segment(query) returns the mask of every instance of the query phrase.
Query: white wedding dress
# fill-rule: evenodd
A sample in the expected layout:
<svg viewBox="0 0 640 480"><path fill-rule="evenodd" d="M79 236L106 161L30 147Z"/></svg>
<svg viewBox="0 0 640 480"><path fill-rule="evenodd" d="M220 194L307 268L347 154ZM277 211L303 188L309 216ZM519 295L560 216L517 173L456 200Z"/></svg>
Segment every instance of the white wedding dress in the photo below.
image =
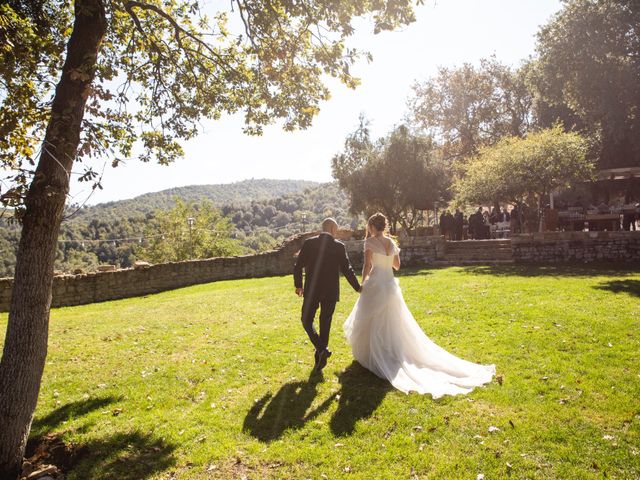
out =
<svg viewBox="0 0 640 480"><path fill-rule="evenodd" d="M385 251L384 241L371 236L365 242L365 250L372 250L372 269L362 288L361 294L343 327L347 340L351 346L354 358L363 366L381 378L389 380L394 387L405 393L413 391L423 394L431 394L434 398L471 392L473 388L490 382L495 373L495 365L480 365L459 358L435 344L422 330L407 307L397 280L394 276L392 267L394 255L399 254L399 248L392 242L389 254Z"/></svg>

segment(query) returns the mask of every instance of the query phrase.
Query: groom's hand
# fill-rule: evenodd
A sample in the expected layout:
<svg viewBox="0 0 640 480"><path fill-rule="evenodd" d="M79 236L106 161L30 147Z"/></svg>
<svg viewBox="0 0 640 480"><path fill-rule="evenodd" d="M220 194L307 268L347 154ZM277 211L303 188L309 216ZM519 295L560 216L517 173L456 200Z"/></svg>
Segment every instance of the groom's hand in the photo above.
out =
<svg viewBox="0 0 640 480"><path fill-rule="evenodd" d="M302 297L304 293L304 292L303 288L297 288L296 287L295 292L299 297Z"/></svg>

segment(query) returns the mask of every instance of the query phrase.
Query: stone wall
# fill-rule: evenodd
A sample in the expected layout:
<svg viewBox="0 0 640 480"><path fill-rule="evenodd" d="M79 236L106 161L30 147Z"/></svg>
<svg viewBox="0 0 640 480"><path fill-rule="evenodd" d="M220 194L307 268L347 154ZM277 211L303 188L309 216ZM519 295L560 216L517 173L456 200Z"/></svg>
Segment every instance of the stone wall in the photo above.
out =
<svg viewBox="0 0 640 480"><path fill-rule="evenodd" d="M444 237L438 236L430 237L404 237L399 240L401 250L400 255L403 266L415 267L426 266L432 262L442 258L445 252L445 242ZM364 261L364 254L363 250L364 244L364 240L346 240L344 241L350 260L355 269L361 269Z"/></svg>
<svg viewBox="0 0 640 480"><path fill-rule="evenodd" d="M606 261L625 261L636 262L640 261L640 232L616 231L609 232L547 232L528 234L514 235L511 240L513 255L516 262L583 262Z"/></svg>
<svg viewBox="0 0 640 480"><path fill-rule="evenodd" d="M52 288L52 307L78 305L144 295L197 284L229 279L250 278L291 274L296 255L306 237L312 234L307 234L292 238L276 250L254 255L176 262L154 265L143 268L118 270L103 272L95 272L77 275L58 275L54 277ZM2 278L0 282L0 312L9 310L13 278Z"/></svg>
<svg viewBox="0 0 640 480"><path fill-rule="evenodd" d="M73 275L55 276L53 282L52 307L69 306L144 295L197 284L229 279L250 278L291 274L296 255L305 238L314 234L305 234L291 239L276 250L254 255L199 260L161 264L135 269L129 269ZM515 262L553 262L630 261L640 262L640 232L546 232L542 233L515 235L511 240ZM402 266L415 267L426 266L445 257L446 243L443 236L430 237L406 237L400 240ZM344 240L348 253L356 271L361 269L363 261L363 240ZM0 311L8 310L11 296L12 278L0 279Z"/></svg>

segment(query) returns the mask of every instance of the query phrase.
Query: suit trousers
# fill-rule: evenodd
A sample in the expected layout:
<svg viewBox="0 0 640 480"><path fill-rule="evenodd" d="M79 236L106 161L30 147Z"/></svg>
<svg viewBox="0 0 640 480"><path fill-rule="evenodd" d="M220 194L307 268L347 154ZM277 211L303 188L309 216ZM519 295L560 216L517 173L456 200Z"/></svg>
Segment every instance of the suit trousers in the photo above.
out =
<svg viewBox="0 0 640 480"><path fill-rule="evenodd" d="M317 351L322 351L328 347L329 335L331 327L332 318L336 304L336 300L322 300L305 297L303 302L302 311L302 324L312 343ZM314 319L319 306L320 307L319 328L319 335L314 328Z"/></svg>

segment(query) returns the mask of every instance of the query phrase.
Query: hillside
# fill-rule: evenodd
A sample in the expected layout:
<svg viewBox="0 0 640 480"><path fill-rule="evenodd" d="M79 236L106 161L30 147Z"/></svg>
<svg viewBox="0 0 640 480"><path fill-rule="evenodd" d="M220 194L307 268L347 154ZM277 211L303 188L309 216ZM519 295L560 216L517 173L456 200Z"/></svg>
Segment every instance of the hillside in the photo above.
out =
<svg viewBox="0 0 640 480"><path fill-rule="evenodd" d="M176 196L186 202L199 202L207 200L218 206L233 204L248 204L252 201L260 201L301 192L308 188L317 187L320 183L311 181L299 180L251 179L227 184L196 185L173 188L145 194L129 199L104 203L93 206L84 207L79 210L70 206L69 212L75 212L65 221L75 221L88 222L94 219L103 219L111 217L128 218L133 216L144 215L159 209L168 209L174 206Z"/></svg>
<svg viewBox="0 0 640 480"><path fill-rule="evenodd" d="M62 222L55 269L71 273L78 268L89 272L101 264L110 264L125 268L131 266L135 260L146 260L141 249L145 244L145 236L156 224L156 212L173 208L176 197L185 202L211 201L233 224L231 238L240 253L253 253L270 249L285 238L303 231L316 229L325 216L334 216L343 227L355 227L362 220L348 213L349 199L335 183L319 184L314 182L291 180L249 180L232 184L183 187L147 194L128 200L107 203L84 208L72 214L76 209L69 207L70 217ZM0 277L12 276L15 263L15 252L19 237L19 226L0 222ZM182 223L183 234L188 235L186 217Z"/></svg>

